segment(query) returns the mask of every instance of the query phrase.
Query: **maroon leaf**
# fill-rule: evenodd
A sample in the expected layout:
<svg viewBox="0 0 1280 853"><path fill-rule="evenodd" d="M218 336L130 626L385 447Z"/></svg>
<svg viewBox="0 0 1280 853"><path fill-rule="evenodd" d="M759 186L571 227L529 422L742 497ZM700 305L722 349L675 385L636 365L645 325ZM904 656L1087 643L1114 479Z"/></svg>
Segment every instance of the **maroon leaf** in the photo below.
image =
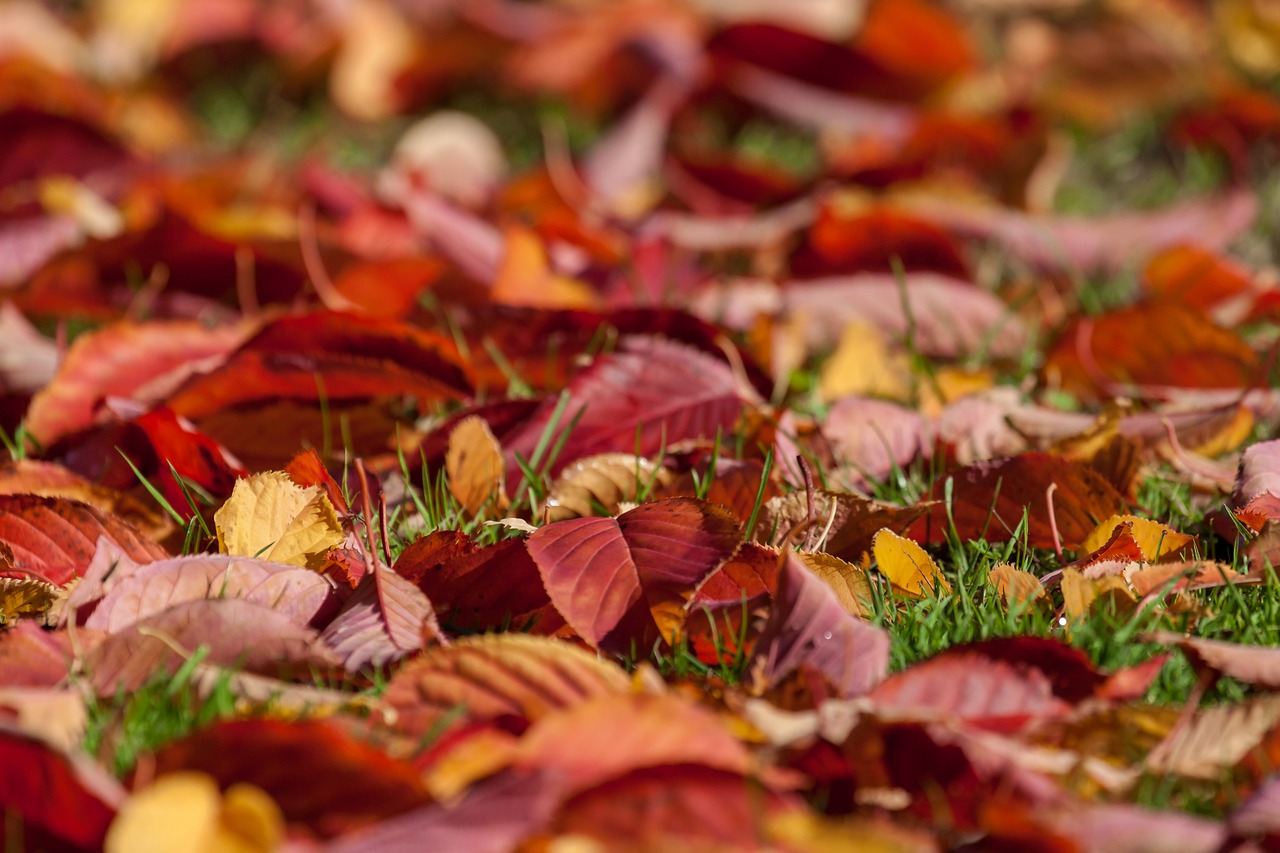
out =
<svg viewBox="0 0 1280 853"><path fill-rule="evenodd" d="M886 676L889 659L889 637L886 632L846 612L829 586L800 563L793 554L788 554L781 572L772 611L749 664L751 671L760 671L767 686L773 686L803 665L811 666L823 674L843 698L866 695Z"/></svg>
<svg viewBox="0 0 1280 853"><path fill-rule="evenodd" d="M411 543L401 554L394 566L395 571L413 581L427 596L445 623L457 630L480 630L499 627L546 605L549 600L536 566L521 540L507 540L479 549L462 533L437 531ZM449 541L449 547L440 548L442 539L459 540L462 544Z"/></svg>
<svg viewBox="0 0 1280 853"><path fill-rule="evenodd" d="M1092 468L1064 458L1043 453L1026 453L1010 458L978 463L946 475L952 482L950 507L941 501L930 509L928 517L912 526L909 536L923 543L943 542L952 520L961 539L1009 540L1026 513L1028 545L1044 548L1054 547L1077 548L1105 518L1128 513L1128 506L1117 490ZM942 478L933 485L933 498L943 498Z"/></svg>
<svg viewBox="0 0 1280 853"><path fill-rule="evenodd" d="M617 518L573 519L546 525L530 536L526 543L553 604L581 637L593 646L614 642L629 643L632 637L610 637L642 598L662 634L669 639L683 622L683 608L696 586L734 553L740 540L737 523L725 510L695 499L674 498L641 505Z"/></svg>
<svg viewBox="0 0 1280 853"><path fill-rule="evenodd" d="M519 483L523 475L513 456L518 453L528 461L544 433L553 427L557 433L568 429L571 418L578 418L550 472L554 475L571 462L591 455L608 452L629 452L648 457L678 442L698 438L713 439L718 430L729 431L741 413L744 400L728 365L686 346L661 339L635 337L625 340L619 351L602 356L570 382L564 416L554 426L551 419L559 401L547 400L524 427L502 441L508 459L507 482Z"/></svg>

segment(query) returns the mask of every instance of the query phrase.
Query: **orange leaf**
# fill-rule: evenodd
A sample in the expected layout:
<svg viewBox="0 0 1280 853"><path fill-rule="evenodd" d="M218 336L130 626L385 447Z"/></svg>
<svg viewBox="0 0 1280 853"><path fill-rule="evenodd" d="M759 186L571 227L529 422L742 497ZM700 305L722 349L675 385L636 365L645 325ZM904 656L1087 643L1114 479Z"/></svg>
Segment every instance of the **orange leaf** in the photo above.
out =
<svg viewBox="0 0 1280 853"><path fill-rule="evenodd" d="M950 592L951 586L931 557L914 541L902 537L887 528L876 533L873 542L873 554L878 568L896 587L912 596L919 597L928 592Z"/></svg>

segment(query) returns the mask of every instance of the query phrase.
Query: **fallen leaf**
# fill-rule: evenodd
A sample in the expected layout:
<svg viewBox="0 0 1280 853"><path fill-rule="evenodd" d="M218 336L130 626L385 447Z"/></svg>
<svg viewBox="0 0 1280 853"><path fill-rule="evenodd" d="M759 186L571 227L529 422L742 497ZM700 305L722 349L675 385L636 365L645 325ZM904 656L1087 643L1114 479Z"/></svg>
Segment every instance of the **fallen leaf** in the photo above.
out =
<svg viewBox="0 0 1280 853"><path fill-rule="evenodd" d="M927 592L933 594L951 591L950 584L929 555L914 541L899 536L887 528L875 533L872 552L879 570L898 588L915 597L923 596Z"/></svg>
<svg viewBox="0 0 1280 853"><path fill-rule="evenodd" d="M214 516L220 552L234 556L261 558L273 562L319 569L324 553L344 541L345 533L330 502L318 487L299 488L282 470L257 474L237 482L231 496Z"/></svg>
<svg viewBox="0 0 1280 853"><path fill-rule="evenodd" d="M828 679L842 698L864 695L883 679L888 669L889 637L883 630L847 613L831 588L796 559L794 555L788 555L782 569L770 616L748 663L750 671L759 673L765 687L775 685L802 665L813 666Z"/></svg>
<svg viewBox="0 0 1280 853"><path fill-rule="evenodd" d="M684 621L684 608L695 588L733 554L741 540L737 522L723 510L695 499L673 498L642 505L615 518L573 519L542 526L526 542L552 602L577 633L592 646L614 643L627 645L633 637L610 637L637 604L645 608L664 639L673 644Z"/></svg>
<svg viewBox="0 0 1280 853"><path fill-rule="evenodd" d="M646 459L623 453L609 453L580 459L564 469L549 490L544 509L545 522L553 522L578 517L590 517L601 513L616 514L621 503L635 501L643 492L659 491L672 480L670 472Z"/></svg>
<svg viewBox="0 0 1280 853"><path fill-rule="evenodd" d="M266 853L277 849L284 839L284 824L279 809L267 794L254 785L235 784L223 794L211 777L196 771L165 774L148 787L134 794L125 802L108 831L104 847L110 853L119 853L149 847L156 832L164 833L165 842L208 853L232 853L236 851L258 851Z"/></svg>
<svg viewBox="0 0 1280 853"><path fill-rule="evenodd" d="M1047 594L1039 578L1029 572L1005 563L1001 563L992 568L988 575L989 582L995 587L997 592L1009 607L1018 606L1025 607L1038 600L1045 598Z"/></svg>
<svg viewBox="0 0 1280 853"><path fill-rule="evenodd" d="M484 420L476 416L470 416L459 423L450 434L446 465L449 487L454 496L471 517L478 517L488 509L499 516L505 511L508 501L505 491L504 462L500 446Z"/></svg>

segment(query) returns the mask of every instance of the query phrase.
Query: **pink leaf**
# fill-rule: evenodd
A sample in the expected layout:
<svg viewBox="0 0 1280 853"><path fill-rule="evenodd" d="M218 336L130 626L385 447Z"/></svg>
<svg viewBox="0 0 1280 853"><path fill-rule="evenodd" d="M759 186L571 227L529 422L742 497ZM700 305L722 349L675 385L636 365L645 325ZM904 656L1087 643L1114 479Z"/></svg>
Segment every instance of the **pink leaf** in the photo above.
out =
<svg viewBox="0 0 1280 853"><path fill-rule="evenodd" d="M928 422L917 412L894 403L863 397L846 397L832 404L823 426L823 432L833 445L839 462L843 462L851 486L862 488L870 482L884 480L895 468L904 468L918 456L929 456L930 434Z"/></svg>
<svg viewBox="0 0 1280 853"><path fill-rule="evenodd" d="M310 623L326 604L332 603L332 587L324 577L313 571L257 559L215 555L200 555L159 561L138 566L117 568L104 595L84 624L88 627L114 633L131 624L181 602L203 599L241 598L271 608L299 624Z"/></svg>
<svg viewBox="0 0 1280 853"><path fill-rule="evenodd" d="M814 667L830 681L842 698L866 695L886 676L889 660L889 637L886 632L846 612L829 585L800 563L793 554L788 554L781 573L772 611L756 646L750 667L761 672L767 685L775 685L803 664Z"/></svg>
<svg viewBox="0 0 1280 853"><path fill-rule="evenodd" d="M439 634L434 612L428 599L416 586L387 567L379 565L376 571L365 575L356 590L346 602L341 611L325 629L323 639L342 661L347 670L354 672L368 665L377 667L399 659L422 648L424 624L430 634Z"/></svg>
<svg viewBox="0 0 1280 853"><path fill-rule="evenodd" d="M949 357L984 352L997 357L1016 357L1028 345L1028 331L1011 309L990 292L966 281L931 272L915 272L900 281L893 275L859 274L794 282L784 291L784 301L791 314L801 313L809 319L814 343L832 344L851 320L862 320L894 337L905 338L910 331L914 346L923 354Z"/></svg>
<svg viewBox="0 0 1280 853"><path fill-rule="evenodd" d="M250 672L272 674L289 665L304 671L311 666L337 666L338 660L320 642L316 632L267 607L242 599L200 599L179 603L106 638L85 655L85 668L93 685L102 694L136 690L158 672L175 673L200 646L208 647L206 663L228 667L235 666Z"/></svg>

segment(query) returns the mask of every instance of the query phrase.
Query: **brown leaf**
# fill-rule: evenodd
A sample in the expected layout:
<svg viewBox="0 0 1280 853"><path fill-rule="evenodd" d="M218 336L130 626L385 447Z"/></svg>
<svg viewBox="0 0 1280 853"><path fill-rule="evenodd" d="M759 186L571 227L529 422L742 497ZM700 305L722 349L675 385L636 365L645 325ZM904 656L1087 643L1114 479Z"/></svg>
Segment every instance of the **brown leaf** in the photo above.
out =
<svg viewBox="0 0 1280 853"><path fill-rule="evenodd" d="M450 433L446 464L449 489L471 518L478 517L488 509L492 515L502 515L508 503L505 491L504 462L501 449L485 421L477 416L471 416L462 420Z"/></svg>
<svg viewBox="0 0 1280 853"><path fill-rule="evenodd" d="M578 517L590 517L601 513L616 514L620 503L634 502L642 491L654 490L660 493L672 478L670 472L645 459L624 453L607 453L580 459L564 469L550 488L544 510L545 522L553 522Z"/></svg>
<svg viewBox="0 0 1280 853"><path fill-rule="evenodd" d="M477 720L510 717L531 721L599 695L625 690L629 682L624 670L564 641L514 634L492 634L458 639L450 647L433 647L399 669L389 683L382 701L395 710L395 730L420 737L451 716L460 705L466 709L464 719Z"/></svg>

